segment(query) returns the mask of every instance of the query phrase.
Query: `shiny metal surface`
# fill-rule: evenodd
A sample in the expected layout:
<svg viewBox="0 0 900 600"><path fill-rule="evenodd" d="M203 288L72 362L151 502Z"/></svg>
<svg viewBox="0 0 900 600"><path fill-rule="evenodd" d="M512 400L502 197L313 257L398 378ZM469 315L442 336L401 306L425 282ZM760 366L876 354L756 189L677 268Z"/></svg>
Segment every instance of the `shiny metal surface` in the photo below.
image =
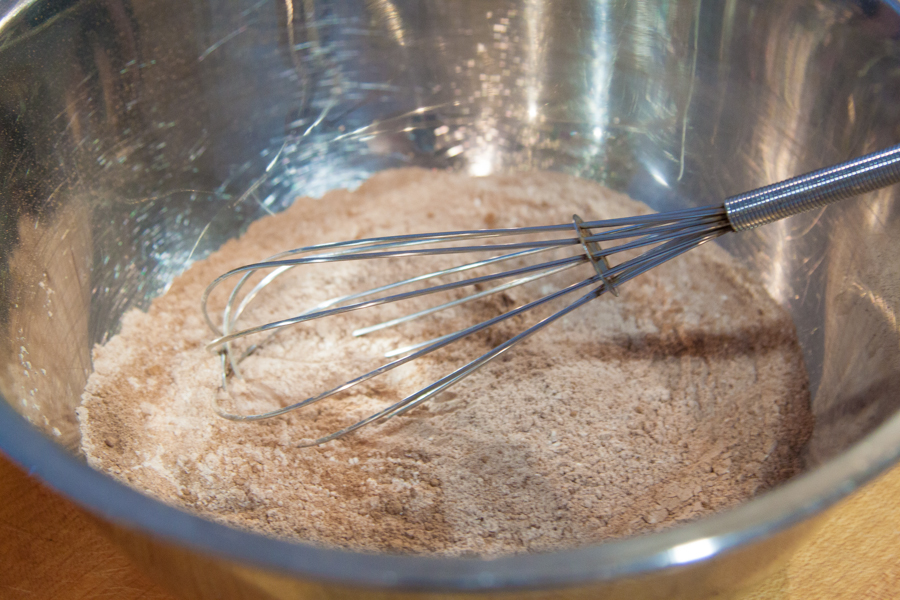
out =
<svg viewBox="0 0 900 600"><path fill-rule="evenodd" d="M43 479L107 519L168 541L164 544L129 532L130 546L150 567L179 573L195 597L339 597L364 587L374 595L527 589L533 597L618 595L622 597L704 597L763 571L821 510L894 462L900 452L897 386L900 382L898 192L886 190L724 239L723 246L743 259L794 316L811 379L816 426L808 454L808 473L732 511L667 532L564 553L487 561L353 554L270 540L205 522L129 490L78 461L75 409L90 369L90 348L114 332L125 309L145 306L185 267L240 232L251 220L287 206L295 196L356 184L378 169L408 165L458 169L475 175L521 169L555 169L599 181L662 209L698 206L891 145L900 139L900 18L888 4L869 0L629 2L330 0L23 0L0 2L0 385L0 447Z"/></svg>
<svg viewBox="0 0 900 600"><path fill-rule="evenodd" d="M787 217L824 207L834 202L877 190L900 182L900 145L888 149L774 184L726 199L724 204L728 219L735 231L741 231L772 223Z"/></svg>

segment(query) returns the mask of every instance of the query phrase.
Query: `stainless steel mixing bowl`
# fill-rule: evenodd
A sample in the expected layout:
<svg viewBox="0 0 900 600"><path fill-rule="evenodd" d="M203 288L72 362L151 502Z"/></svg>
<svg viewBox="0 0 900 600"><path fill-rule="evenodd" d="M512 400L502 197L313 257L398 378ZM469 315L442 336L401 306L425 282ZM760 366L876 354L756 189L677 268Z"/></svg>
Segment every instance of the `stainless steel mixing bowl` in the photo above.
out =
<svg viewBox="0 0 900 600"><path fill-rule="evenodd" d="M900 139L900 18L889 2L828 0L558 1L540 0L0 0L0 360L0 447L19 463L88 509L146 566L164 575L164 581L191 597L392 597L405 594L435 597L475 591L518 597L705 597L758 576L812 527L821 511L892 464L900 454L898 305L900 301L898 190L888 190L726 240L726 248L748 264L795 318L811 379L816 425L804 474L734 510L667 532L560 553L482 560L358 554L277 541L210 523L150 499L89 468L79 456L75 409L91 367L90 350L113 334L125 309L145 306L175 275L261 216L282 209L297 196L356 184L378 169L409 165L456 169L476 175L522 169L554 169L601 181L661 209L700 204L895 143Z"/></svg>

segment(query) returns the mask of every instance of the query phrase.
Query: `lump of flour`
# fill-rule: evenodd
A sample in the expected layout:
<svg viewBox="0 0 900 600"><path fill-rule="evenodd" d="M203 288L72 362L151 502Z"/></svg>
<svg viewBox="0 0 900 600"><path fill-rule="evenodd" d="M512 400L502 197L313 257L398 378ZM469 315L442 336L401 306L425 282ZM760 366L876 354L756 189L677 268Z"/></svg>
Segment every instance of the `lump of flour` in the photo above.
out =
<svg viewBox="0 0 900 600"><path fill-rule="evenodd" d="M203 287L224 271L296 246L399 233L566 223L575 211L587 219L613 218L648 212L645 206L593 183L558 174L542 173L474 178L449 173L408 169L378 173L354 192L337 190L319 199L300 198L287 212L255 222L244 235L188 270L147 311L126 314L120 334L94 350L94 369L78 412L84 452L91 465L163 501L231 525L289 539L367 551L489 556L569 548L662 529L734 506L795 474L812 427L806 376L792 321L762 287L721 249L710 243L621 287L621 297L604 296L554 324L435 399L402 416L319 447L298 449L297 442L337 429L446 374L458 361L474 358L521 328L521 323L453 345L444 353L415 362L398 374L310 408L258 423L234 423L215 416L211 404L250 414L288 404L358 374L371 353L429 335L436 322L446 332L485 317L478 310L504 310L535 298L541 286L516 288L492 297L485 308L460 307L404 329L357 340L349 337L341 319L292 328L271 339L242 364L245 380L235 381L230 397L222 393L220 361L203 348L212 336L198 311ZM318 294L331 298L377 275L402 276L393 263L373 270L344 262L279 282L247 315L248 324L291 313Z"/></svg>

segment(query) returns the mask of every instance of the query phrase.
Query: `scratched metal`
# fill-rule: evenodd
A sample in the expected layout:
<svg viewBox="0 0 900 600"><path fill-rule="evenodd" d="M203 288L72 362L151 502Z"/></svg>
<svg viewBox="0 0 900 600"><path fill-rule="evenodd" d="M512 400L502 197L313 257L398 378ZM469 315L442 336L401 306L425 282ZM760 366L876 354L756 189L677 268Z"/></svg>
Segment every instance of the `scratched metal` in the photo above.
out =
<svg viewBox="0 0 900 600"><path fill-rule="evenodd" d="M889 5L875 1L723 0L616 2L525 0L219 0L0 0L0 361L0 389L9 404L38 429L72 451L78 442L74 410L90 369L90 348L115 332L125 309L144 306L192 261L202 258L261 216L282 210L301 194L319 195L334 187L353 187L377 170L408 165L454 169L474 175L536 169L558 170L599 181L662 209L710 204L733 194L896 143L900 132L900 19ZM898 190L886 191L725 239L724 247L744 260L794 316L813 384L817 425L809 453L811 471L826 472L827 486L792 482L785 493L820 507L877 473L899 452L900 437L870 437L879 426L888 427L900 401L900 343L896 318L900 296ZM481 566L484 578L444 566L428 574L391 566L397 584L417 580L422 586L484 589L600 579L677 562L652 535L622 560L615 544L572 558L566 569ZM881 455L843 473L812 468L860 446L878 449ZM754 532L801 517L796 505L774 504ZM371 562L351 573L334 566L329 576L356 583L379 581ZM754 539L748 517L716 532L749 547ZM264 563L309 575L257 540ZM140 526L160 532L166 525L155 506ZM108 481L113 499L103 510L115 513L123 489ZM217 549L239 557L247 539ZM597 555L611 565L604 576L596 568ZM693 540L691 525L672 540Z"/></svg>

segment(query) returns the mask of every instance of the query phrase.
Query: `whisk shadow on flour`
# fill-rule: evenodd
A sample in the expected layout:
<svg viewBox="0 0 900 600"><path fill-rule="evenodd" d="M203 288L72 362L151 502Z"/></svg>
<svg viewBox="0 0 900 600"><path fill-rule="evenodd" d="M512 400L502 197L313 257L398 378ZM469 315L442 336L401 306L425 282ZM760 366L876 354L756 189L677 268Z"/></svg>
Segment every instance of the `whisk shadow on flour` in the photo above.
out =
<svg viewBox="0 0 900 600"><path fill-rule="evenodd" d="M685 331L673 331L619 336L609 340L589 341L578 345L579 351L600 360L656 359L688 356L695 357L713 357L723 359L731 359L741 356L749 356L778 350L791 352L798 349L796 337L789 322L758 325L727 332Z"/></svg>

